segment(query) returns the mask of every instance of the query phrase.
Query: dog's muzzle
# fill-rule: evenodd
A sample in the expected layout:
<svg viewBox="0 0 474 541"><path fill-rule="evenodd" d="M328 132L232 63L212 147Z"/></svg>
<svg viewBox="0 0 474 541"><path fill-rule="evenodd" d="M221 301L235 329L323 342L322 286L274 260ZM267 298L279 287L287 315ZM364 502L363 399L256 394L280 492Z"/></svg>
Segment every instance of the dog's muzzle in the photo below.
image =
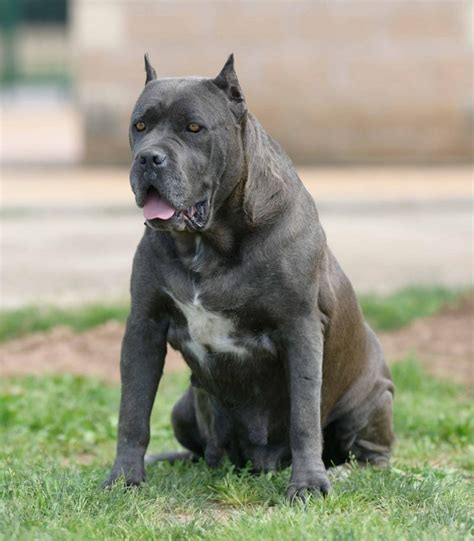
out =
<svg viewBox="0 0 474 541"><path fill-rule="evenodd" d="M190 231L196 231L202 229L207 223L209 212L209 204L208 199L203 200L190 207L183 209L175 209L167 200L160 196L158 192L154 187L149 187L143 207L144 216L150 226L158 228L162 224L170 224L180 229L186 229Z"/></svg>

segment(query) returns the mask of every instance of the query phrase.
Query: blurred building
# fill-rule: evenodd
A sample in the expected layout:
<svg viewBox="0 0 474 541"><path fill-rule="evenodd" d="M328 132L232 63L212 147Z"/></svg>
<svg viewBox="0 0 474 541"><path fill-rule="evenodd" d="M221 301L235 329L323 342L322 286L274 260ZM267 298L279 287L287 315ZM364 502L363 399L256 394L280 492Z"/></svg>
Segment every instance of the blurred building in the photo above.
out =
<svg viewBox="0 0 474 541"><path fill-rule="evenodd" d="M3 305L12 307L24 304L106 302L127 296L131 258L143 229L140 210L135 207L127 176L130 154L127 138L129 113L144 83L143 52L149 51L159 76L177 76L190 74L217 75L231 50L251 109L298 163L300 176L315 199L331 246L359 292L388 292L413 284L465 287L473 283L472 167L465 167L471 156L472 124L472 1L448 0L209 1L195 0L0 0L0 286ZM380 164L384 167L316 167L312 164ZM389 164L447 164L451 167L393 167ZM123 167L70 167L80 162L127 166Z"/></svg>
<svg viewBox="0 0 474 541"><path fill-rule="evenodd" d="M126 163L129 159L127 136L129 114L144 82L143 53L148 51L160 76L200 75L215 76L231 51L236 54L236 67L250 107L271 134L281 143L298 163L432 163L465 162L471 159L473 127L472 76L474 3L468 0L342 0L333 2L286 0L271 1L137 0L4 0L1 5L20 6L29 14L16 31L16 45L12 49L11 26L3 16L1 50L2 80L14 78L51 80L63 85L79 112L80 123L75 121L76 110L61 112L64 126L72 124L82 133L80 146L69 137L86 163ZM11 62L12 51L16 52L16 67ZM13 129L18 117L15 111L11 123ZM61 136L50 129L50 139ZM76 155L70 149L62 155Z"/></svg>
<svg viewBox="0 0 474 541"><path fill-rule="evenodd" d="M37 0L1 0L0 5L0 84L3 86L23 84L45 84L61 86L67 85L70 80L70 42L68 37L67 24L68 4L67 0L48 0L44 2Z"/></svg>

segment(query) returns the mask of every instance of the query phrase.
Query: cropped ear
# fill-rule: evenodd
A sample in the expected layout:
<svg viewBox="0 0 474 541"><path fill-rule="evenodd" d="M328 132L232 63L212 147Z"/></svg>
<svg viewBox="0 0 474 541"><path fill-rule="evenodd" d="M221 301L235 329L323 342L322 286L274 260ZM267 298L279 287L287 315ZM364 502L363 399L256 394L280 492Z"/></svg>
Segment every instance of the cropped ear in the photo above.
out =
<svg viewBox="0 0 474 541"><path fill-rule="evenodd" d="M218 76L213 81L216 86L225 92L230 103L231 109L235 117L239 120L244 116L247 111L247 108L244 96L234 68L234 56L231 54L225 64Z"/></svg>
<svg viewBox="0 0 474 541"><path fill-rule="evenodd" d="M149 83L151 81L156 79L157 75L155 70L150 63L148 53L145 53L144 58L145 66L146 78L145 85Z"/></svg>

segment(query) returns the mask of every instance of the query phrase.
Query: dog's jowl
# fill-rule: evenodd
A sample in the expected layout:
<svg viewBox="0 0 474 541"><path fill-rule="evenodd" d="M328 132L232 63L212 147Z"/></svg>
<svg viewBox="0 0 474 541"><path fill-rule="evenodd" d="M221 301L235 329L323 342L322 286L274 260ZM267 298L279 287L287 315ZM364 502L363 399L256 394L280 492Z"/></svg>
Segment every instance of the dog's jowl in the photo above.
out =
<svg viewBox="0 0 474 541"><path fill-rule="evenodd" d="M133 156L130 178L137 205L142 208L147 226L134 258L131 286L132 304L122 347L121 367L122 391L116 460L106 486L123 475L128 485L144 481L144 457L150 438L149 417L162 373L168 344L180 351L191 370L190 386L173 408L172 420L176 438L188 452L160 454L158 458L169 460L203 457L209 466L217 466L225 455L238 467L250 463L254 471L268 471L292 465L288 497L304 496L307 491L327 493L330 488L326 468L354 458L362 465L387 466L393 441L392 422L393 385L377 338L363 319L354 291L328 246L313 199L302 184L289 158L248 110L231 57L215 79L197 77L158 79L146 56L146 84L133 110L129 133Z"/></svg>

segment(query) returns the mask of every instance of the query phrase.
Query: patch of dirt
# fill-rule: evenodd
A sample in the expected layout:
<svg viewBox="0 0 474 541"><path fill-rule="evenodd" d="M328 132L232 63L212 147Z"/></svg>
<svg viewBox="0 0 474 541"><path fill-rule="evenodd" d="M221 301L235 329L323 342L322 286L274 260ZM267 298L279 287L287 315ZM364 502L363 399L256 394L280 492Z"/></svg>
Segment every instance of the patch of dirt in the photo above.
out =
<svg viewBox="0 0 474 541"><path fill-rule="evenodd" d="M433 316L416 320L406 327L398 330L379 334L382 342L386 357L391 362L395 361L414 353L431 374L444 378L448 378L466 385L474 385L474 295L467 295L454 304L446 306Z"/></svg>
<svg viewBox="0 0 474 541"><path fill-rule="evenodd" d="M120 348L125 326L119 323L112 321L79 334L65 327L56 327L46 332L32 334L0 344L0 376L12 375L69 373L73 374L98 377L107 381L114 382L120 382L119 369ZM169 347L165 365L165 372L170 372L182 369L186 366L179 353Z"/></svg>
<svg viewBox="0 0 474 541"><path fill-rule="evenodd" d="M32 334L0 345L0 376L34 374L68 373L98 377L107 381L119 382L119 365L120 347L124 329L122 324L110 322L78 335L67 328L57 327L48 332ZM387 359L391 362L399 360L411 354L415 354L429 372L440 377L447 378L469 385L474 385L474 295L463 298L455 305L443 309L433 316L415 321L403 329L379 334L383 344ZM179 353L169 347L165 365L165 372L181 371L186 366Z"/></svg>

